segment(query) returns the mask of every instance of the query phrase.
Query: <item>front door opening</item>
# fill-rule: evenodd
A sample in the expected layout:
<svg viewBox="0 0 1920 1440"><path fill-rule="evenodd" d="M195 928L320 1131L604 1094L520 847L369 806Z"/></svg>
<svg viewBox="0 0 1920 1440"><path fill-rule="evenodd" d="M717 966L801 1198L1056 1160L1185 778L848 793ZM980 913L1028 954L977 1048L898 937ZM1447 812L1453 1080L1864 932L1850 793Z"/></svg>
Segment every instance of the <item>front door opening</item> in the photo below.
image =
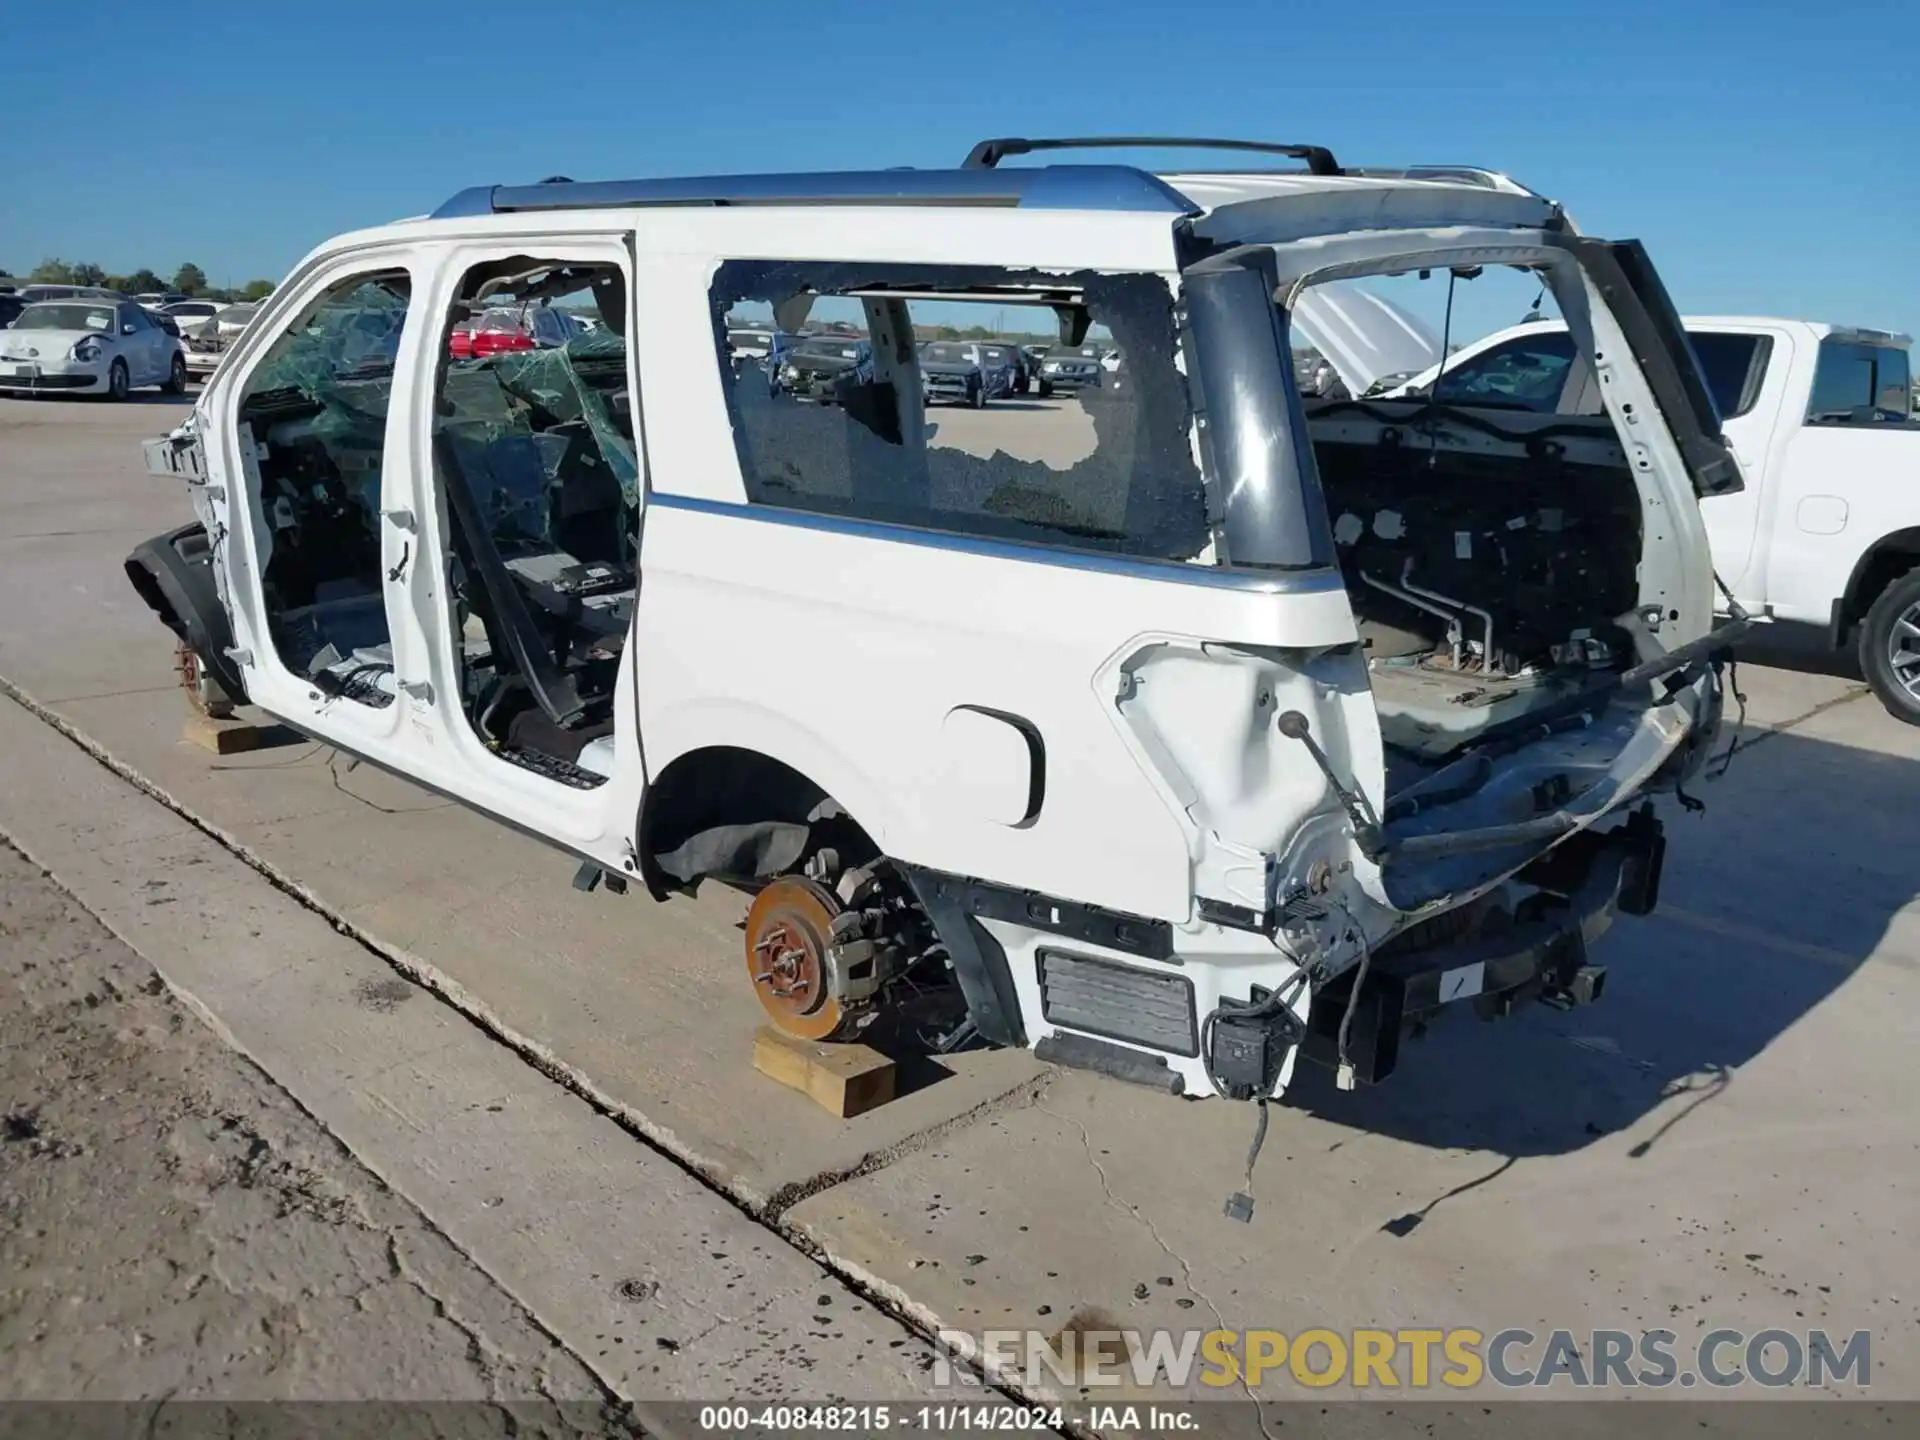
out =
<svg viewBox="0 0 1920 1440"><path fill-rule="evenodd" d="M283 331L249 380L239 411L242 443L253 455L251 499L265 536L261 561L263 607L269 635L281 663L328 697L376 708L393 704L393 664L381 568L381 487L395 360L410 298L409 277L397 271L357 275L330 288L304 319Z"/></svg>

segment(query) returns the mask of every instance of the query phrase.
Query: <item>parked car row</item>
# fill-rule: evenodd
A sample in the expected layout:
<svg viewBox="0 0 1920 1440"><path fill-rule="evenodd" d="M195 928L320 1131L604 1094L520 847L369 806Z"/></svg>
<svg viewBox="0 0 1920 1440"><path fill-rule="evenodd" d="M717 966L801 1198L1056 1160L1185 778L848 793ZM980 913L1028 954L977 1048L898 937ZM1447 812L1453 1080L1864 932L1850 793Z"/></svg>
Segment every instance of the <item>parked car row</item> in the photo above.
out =
<svg viewBox="0 0 1920 1440"><path fill-rule="evenodd" d="M28 333L0 344L0 390L97 392L121 398L131 389L154 384L170 389L184 388L186 377L209 377L258 312L259 302L230 303L159 292L128 298L94 286L34 285L0 295L0 328ZM592 321L554 306L497 306L453 328L448 350L458 360L508 351L561 346L595 328ZM166 346L150 344L149 335L164 338Z"/></svg>
<svg viewBox="0 0 1920 1440"><path fill-rule="evenodd" d="M0 392L97 393L124 400L133 389L153 385L175 395L187 389L188 367L179 336L168 331L136 303L126 300L76 298L27 303L0 336Z"/></svg>
<svg viewBox="0 0 1920 1440"><path fill-rule="evenodd" d="M70 299L87 299L122 300L127 298L116 291L98 286L45 283L33 283L21 287L12 293L24 304L33 304L51 300Z"/></svg>
<svg viewBox="0 0 1920 1440"><path fill-rule="evenodd" d="M189 370L197 376L210 375L226 351L245 330L259 311L257 302L227 305L201 300L185 300L164 307L160 314L173 317L180 326Z"/></svg>
<svg viewBox="0 0 1920 1440"><path fill-rule="evenodd" d="M1094 342L1076 346L1020 345L1001 341L933 340L918 347L925 404L953 403L981 409L995 400L1037 392L1042 398L1099 385L1103 376L1119 368L1119 351ZM771 390L805 399L831 402L842 379L872 377L872 356L867 340L856 335L832 331L794 336L767 329L738 327L727 330L727 345L736 367L758 366L767 373Z"/></svg>
<svg viewBox="0 0 1920 1440"><path fill-rule="evenodd" d="M783 358L773 376L774 387L780 391L801 398L832 404L839 398L844 385L870 382L873 377L873 357L870 341L860 338L830 334L803 337L783 351Z"/></svg>
<svg viewBox="0 0 1920 1440"><path fill-rule="evenodd" d="M174 393L184 390L189 377L211 375L225 351L252 320L259 306L159 295L130 299L95 286L33 285L0 297L0 392L102 394L119 400L138 387L155 386Z"/></svg>

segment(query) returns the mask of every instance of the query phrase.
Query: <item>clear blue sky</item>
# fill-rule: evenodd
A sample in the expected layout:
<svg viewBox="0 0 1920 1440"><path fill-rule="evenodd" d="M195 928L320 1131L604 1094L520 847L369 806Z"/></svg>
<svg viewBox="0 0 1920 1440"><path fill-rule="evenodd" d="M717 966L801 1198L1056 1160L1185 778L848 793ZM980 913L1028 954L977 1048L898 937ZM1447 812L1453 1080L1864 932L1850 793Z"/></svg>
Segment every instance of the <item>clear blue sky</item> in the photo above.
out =
<svg viewBox="0 0 1920 1440"><path fill-rule="evenodd" d="M1683 310L1783 313L1920 331L1920 15L1896 0L1706 3L1701 0L1259 4L1124 0L943 6L865 3L603 4L332 0L318 6L187 0L158 7L12 4L0 29L0 95L16 126L0 157L0 267L23 270L53 254L118 271L198 262L217 284L280 276L312 245L341 230L423 211L465 185L528 179L956 163L974 139L990 134L1141 132L1237 135L1324 143L1349 163L1471 162L1503 169L1564 202L1587 231L1645 239Z"/></svg>

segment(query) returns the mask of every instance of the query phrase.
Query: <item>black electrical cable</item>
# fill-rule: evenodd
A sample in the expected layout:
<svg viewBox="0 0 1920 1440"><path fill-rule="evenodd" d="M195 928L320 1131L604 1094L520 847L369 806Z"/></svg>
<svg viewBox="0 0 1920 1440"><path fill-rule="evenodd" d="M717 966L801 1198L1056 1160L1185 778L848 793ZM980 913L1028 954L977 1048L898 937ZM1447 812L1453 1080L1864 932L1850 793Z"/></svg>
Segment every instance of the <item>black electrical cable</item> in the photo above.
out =
<svg viewBox="0 0 1920 1440"><path fill-rule="evenodd" d="M1360 994L1370 967L1372 948L1364 930L1343 900L1339 906L1359 938L1362 949L1337 1037L1337 1060L1343 1071L1351 1068L1348 1052L1350 1029L1356 1013Z"/></svg>
<svg viewBox="0 0 1920 1440"><path fill-rule="evenodd" d="M1215 1094L1228 1099L1213 1069L1212 1033L1220 1014L1256 1017L1279 1013L1289 1005L1292 994L1317 973L1317 966L1301 966L1279 986L1258 1001L1241 1002L1222 999L1202 1021L1200 1042L1202 1063ZM1229 1197L1223 1210L1227 1216L1242 1223L1250 1222L1254 1206L1253 1185L1254 1168L1267 1134L1269 1122L1268 1106L1273 1096L1267 1094L1253 1097L1259 1107L1255 1132L1247 1154L1244 1175L1245 1188Z"/></svg>
<svg viewBox="0 0 1920 1440"><path fill-rule="evenodd" d="M1738 733L1746 723L1747 698L1740 687L1737 659L1730 659L1727 666L1728 676L1727 685L1737 704L1737 714L1733 733L1724 752L1718 757L1717 768L1708 772L1708 779L1719 779L1725 775L1735 755L1742 746L1742 736Z"/></svg>
<svg viewBox="0 0 1920 1440"><path fill-rule="evenodd" d="M1444 312L1439 364L1426 396L1427 403L1420 418L1425 419L1438 405L1438 398L1449 354L1452 309L1458 276L1456 271L1449 267L1447 293ZM1437 454L1438 442L1437 435L1430 435L1429 463L1434 465Z"/></svg>
<svg viewBox="0 0 1920 1440"><path fill-rule="evenodd" d="M1220 1014L1255 1015L1275 1013L1284 1007L1293 990L1306 982L1319 968L1302 966L1280 987L1259 1001L1246 1004L1224 1000L1203 1020L1201 1034L1202 1062L1215 1093L1226 1098L1212 1067L1211 1033ZM1229 1197L1223 1211L1229 1218L1249 1224L1254 1210L1254 1170L1269 1129L1271 1094L1254 1096L1258 1111L1255 1130L1245 1161L1244 1188ZM1362 943L1362 953L1338 1042L1340 1062L1345 1066L1348 1034L1360 985L1364 982L1371 956L1371 947L1350 908L1342 901L1339 906Z"/></svg>
<svg viewBox="0 0 1920 1440"><path fill-rule="evenodd" d="M1257 1097L1258 1113L1255 1132L1247 1153L1244 1176L1244 1189L1229 1201L1228 1214L1236 1213L1235 1201L1244 1199L1245 1216L1250 1219L1254 1200L1254 1171L1258 1156L1263 1146L1268 1130L1270 1096Z"/></svg>

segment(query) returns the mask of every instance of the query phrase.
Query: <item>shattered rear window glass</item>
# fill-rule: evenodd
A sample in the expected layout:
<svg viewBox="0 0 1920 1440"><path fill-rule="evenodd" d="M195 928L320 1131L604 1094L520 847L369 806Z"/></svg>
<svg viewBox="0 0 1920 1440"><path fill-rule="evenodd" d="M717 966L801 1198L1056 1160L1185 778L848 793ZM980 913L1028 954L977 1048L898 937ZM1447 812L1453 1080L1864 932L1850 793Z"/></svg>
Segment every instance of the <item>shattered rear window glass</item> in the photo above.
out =
<svg viewBox="0 0 1920 1440"><path fill-rule="evenodd" d="M1124 346L1136 362L1123 373L1105 374L1073 395L987 397L928 380L920 364L977 363L983 338L1001 346L1057 343L1059 319L1052 307L1030 303L1036 273L991 269L731 260L721 266L712 290L714 351L723 373L747 498L753 503L955 533L1166 560L1193 560L1208 549L1211 536L1204 485L1194 458L1191 409L1177 351L1172 296L1160 276L1083 274L1044 277L1047 284L1082 301L1099 345ZM848 377L824 397L814 385L787 386L780 370L745 363L727 347L728 328L784 322L796 296L811 297L806 323L850 322L871 340L866 307L902 309L898 344L873 342L873 370ZM872 298L888 290L913 294L913 299Z"/></svg>

